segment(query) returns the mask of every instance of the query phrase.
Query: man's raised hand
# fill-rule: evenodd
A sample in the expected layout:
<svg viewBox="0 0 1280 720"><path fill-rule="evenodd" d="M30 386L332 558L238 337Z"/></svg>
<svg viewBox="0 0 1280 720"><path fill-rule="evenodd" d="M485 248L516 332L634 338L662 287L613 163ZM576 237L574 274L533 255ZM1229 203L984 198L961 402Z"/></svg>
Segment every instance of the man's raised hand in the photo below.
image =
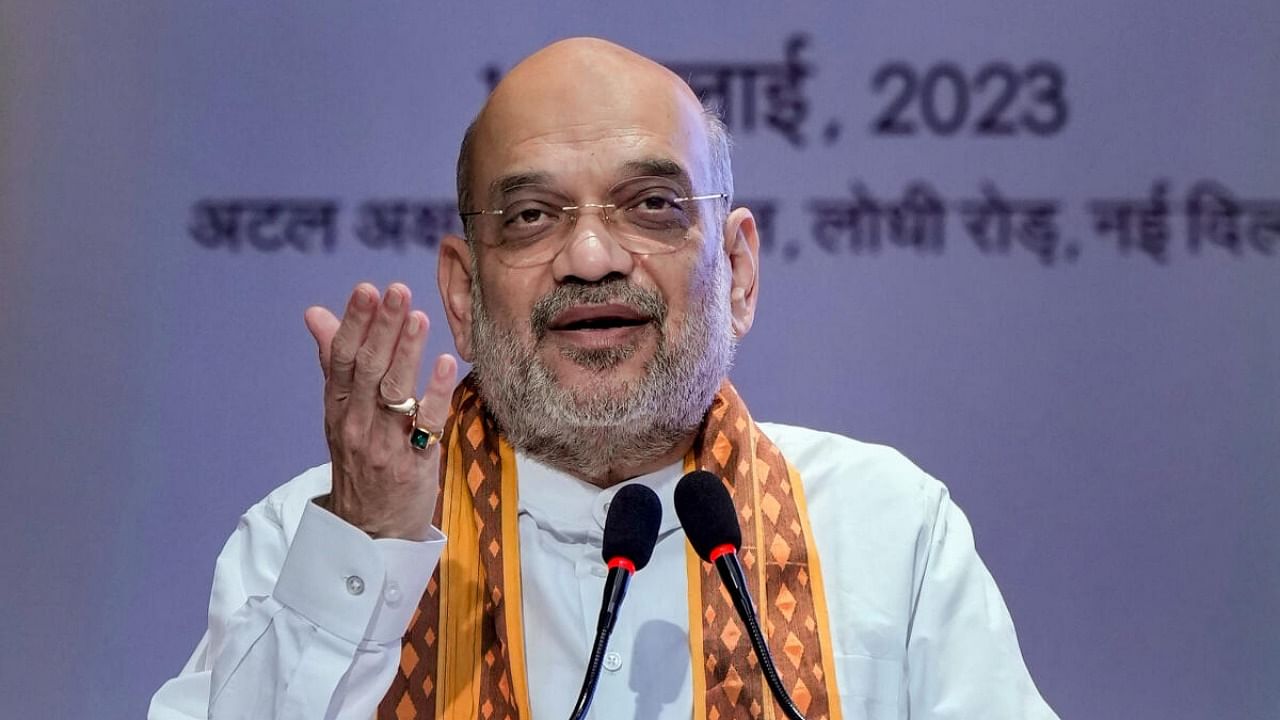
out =
<svg viewBox="0 0 1280 720"><path fill-rule="evenodd" d="M439 489L440 445L435 442L422 451L409 444L414 419L385 409L382 404L415 397L420 363L429 327L427 315L411 308L411 293L406 286L394 282L380 299L377 288L363 282L354 289L341 320L324 307L309 307L305 314L306 325L316 340L325 381L324 404L326 437L332 460L332 491L323 504L336 515L373 536L420 540L426 538ZM417 412L417 425L435 432L444 427L457 372L456 360L446 353L436 358Z"/></svg>

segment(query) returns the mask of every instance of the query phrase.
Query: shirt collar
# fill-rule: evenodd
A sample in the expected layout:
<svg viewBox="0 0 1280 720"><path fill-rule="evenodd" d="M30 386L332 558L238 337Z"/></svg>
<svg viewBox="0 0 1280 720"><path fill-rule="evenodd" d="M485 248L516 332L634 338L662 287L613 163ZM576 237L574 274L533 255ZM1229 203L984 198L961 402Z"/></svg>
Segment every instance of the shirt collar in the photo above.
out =
<svg viewBox="0 0 1280 720"><path fill-rule="evenodd" d="M600 488L538 461L517 451L516 458L519 499L518 512L531 514L536 519L566 528L603 531L609 504L621 488L633 484L644 484L656 493L662 505L662 518L658 534L664 535L679 528L680 524L674 508L674 489L682 474L683 462L678 461L653 472L627 480L605 489Z"/></svg>

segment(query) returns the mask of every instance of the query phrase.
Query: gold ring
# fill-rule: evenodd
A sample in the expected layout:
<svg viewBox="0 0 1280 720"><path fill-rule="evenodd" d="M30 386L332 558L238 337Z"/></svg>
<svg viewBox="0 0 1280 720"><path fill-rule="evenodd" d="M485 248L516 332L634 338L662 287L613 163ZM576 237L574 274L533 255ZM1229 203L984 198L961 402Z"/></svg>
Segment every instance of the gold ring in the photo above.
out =
<svg viewBox="0 0 1280 720"><path fill-rule="evenodd" d="M425 450L441 440L442 431L433 431L415 425L410 433L409 442L416 450Z"/></svg>
<svg viewBox="0 0 1280 720"><path fill-rule="evenodd" d="M410 417L416 416L419 404L416 398L409 398L395 402L381 401L380 403L383 408L391 412L404 415Z"/></svg>

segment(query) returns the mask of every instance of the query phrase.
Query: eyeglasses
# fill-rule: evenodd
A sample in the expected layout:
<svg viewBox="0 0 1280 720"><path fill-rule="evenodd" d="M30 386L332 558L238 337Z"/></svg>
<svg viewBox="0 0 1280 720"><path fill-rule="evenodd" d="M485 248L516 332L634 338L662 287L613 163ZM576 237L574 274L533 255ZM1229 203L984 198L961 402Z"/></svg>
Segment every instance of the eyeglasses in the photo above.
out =
<svg viewBox="0 0 1280 720"><path fill-rule="evenodd" d="M729 198L726 193L686 196L682 188L669 179L657 177L638 177L623 181L608 191L606 203L566 204L568 199L543 185L523 185L508 189L504 206L497 209L460 212L462 218L492 218L498 228L486 227L478 234L482 243L494 250L501 261L511 267L527 267L546 263L555 258L563 248L584 209L598 209L616 241L630 253L647 255L672 253L686 243L697 220L696 206L699 201Z"/></svg>

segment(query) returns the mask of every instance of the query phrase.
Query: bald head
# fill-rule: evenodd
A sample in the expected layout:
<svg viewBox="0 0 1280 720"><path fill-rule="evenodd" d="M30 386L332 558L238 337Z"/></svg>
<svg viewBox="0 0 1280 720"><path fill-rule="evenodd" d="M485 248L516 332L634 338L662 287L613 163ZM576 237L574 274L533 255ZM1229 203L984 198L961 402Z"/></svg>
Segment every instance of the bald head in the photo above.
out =
<svg viewBox="0 0 1280 720"><path fill-rule="evenodd" d="M510 109L507 104L512 101L521 102L531 95L541 96L549 106L581 99L611 100L624 102L648 102L661 97L688 112L700 112L700 103L688 85L667 68L622 46L596 38L571 38L554 43L534 53L515 66L499 84L486 104L486 110L498 113Z"/></svg>
<svg viewBox="0 0 1280 720"><path fill-rule="evenodd" d="M523 60L501 80L465 134L458 161L458 202L460 211L479 209L488 202L490 183L501 173L546 171L528 159L551 147L581 147L584 152L557 155L556 162L566 164L568 170L608 171L590 166L595 160L592 148L614 143L642 145L646 139L658 138L688 159L687 174L695 192L733 192L726 129L714 114L705 110L687 84L667 68L626 48L597 38L572 38L551 44Z"/></svg>

